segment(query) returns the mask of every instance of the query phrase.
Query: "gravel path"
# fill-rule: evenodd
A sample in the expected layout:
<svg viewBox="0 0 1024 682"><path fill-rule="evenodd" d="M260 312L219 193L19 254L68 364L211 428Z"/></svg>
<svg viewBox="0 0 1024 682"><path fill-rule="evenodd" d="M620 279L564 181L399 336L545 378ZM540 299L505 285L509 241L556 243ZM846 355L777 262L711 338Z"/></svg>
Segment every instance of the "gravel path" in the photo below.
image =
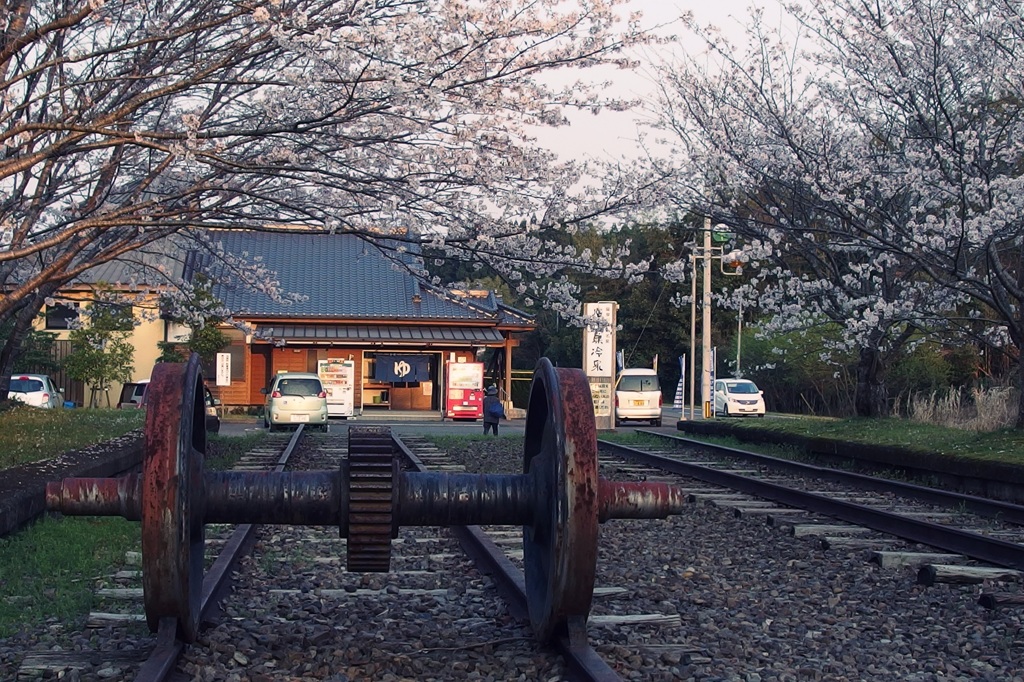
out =
<svg viewBox="0 0 1024 682"><path fill-rule="evenodd" d="M612 521L601 527L597 586L625 588L625 596L595 599L592 615L661 614L680 617L675 625L589 625L590 642L626 679L749 682L820 680L875 681L1024 680L1024 610L987 611L976 604L980 586L916 586L914 569L884 570L866 562L865 551L822 550L813 539L796 539L758 520L734 517L729 511L694 503L680 515L663 521ZM344 544L331 529L277 528L265 530L260 540L264 555L246 564L244 582L225 606L230 618L208 631L191 651L184 671L192 680L227 682L398 680L564 680L562 661L534 645L528 626L509 619L488 578L468 568L450 536L441 529L403 529L391 574L357 575L344 573ZM8 680L24 650L131 646L138 633L112 628L70 636L60 625L50 624L0 643L0 679ZM501 436L449 452L473 471L519 472L521 440ZM107 668L63 677L68 680L124 679L125 668Z"/></svg>
<svg viewBox="0 0 1024 682"><path fill-rule="evenodd" d="M613 613L660 613L681 615L681 626L674 628L589 626L592 645L604 655L618 657L620 675L637 680L716 680L741 682L814 680L851 681L1024 680L1024 609L987 611L976 604L981 586L916 585L916 569L886 570L869 563L866 551L822 550L814 538L794 538L756 519L734 517L729 510L693 503L681 515L662 521L613 520L602 526L599 547L597 586L628 588L629 597L595 601L591 616ZM516 470L522 458L511 446L504 452L451 452L472 470Z"/></svg>

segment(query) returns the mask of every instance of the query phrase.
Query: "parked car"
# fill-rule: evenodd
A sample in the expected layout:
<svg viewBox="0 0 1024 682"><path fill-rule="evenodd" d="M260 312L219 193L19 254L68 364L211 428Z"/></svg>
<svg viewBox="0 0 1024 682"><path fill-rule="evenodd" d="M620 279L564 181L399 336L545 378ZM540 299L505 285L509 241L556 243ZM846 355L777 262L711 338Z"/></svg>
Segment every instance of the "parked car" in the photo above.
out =
<svg viewBox="0 0 1024 682"><path fill-rule="evenodd" d="M659 380L655 370L644 368L628 368L621 371L617 379L615 389L615 425L619 426L621 422L629 420L642 421L649 421L652 426L661 426L662 394Z"/></svg>
<svg viewBox="0 0 1024 682"><path fill-rule="evenodd" d="M123 385L120 397L117 405L118 409L140 409L144 407L145 393L149 383L149 379L136 382L128 382Z"/></svg>
<svg viewBox="0 0 1024 682"><path fill-rule="evenodd" d="M742 416L746 415L764 417L765 413L765 405L762 392L753 381L737 379L716 380L714 394L715 415L730 416Z"/></svg>
<svg viewBox="0 0 1024 682"><path fill-rule="evenodd" d="M130 382L123 385L121 394L118 404L118 409L142 409L146 407L145 401L149 380L143 380L136 382ZM221 404L219 400L214 398L210 390L204 384L205 424L206 431L210 433L219 433L221 419L215 407Z"/></svg>
<svg viewBox="0 0 1024 682"><path fill-rule="evenodd" d="M264 424L271 432L282 427L304 424L320 425L326 432L328 423L327 402L327 395L319 376L313 373L285 372L275 376L269 389L261 389L266 396L264 415Z"/></svg>
<svg viewBox="0 0 1024 682"><path fill-rule="evenodd" d="M213 396L210 390L204 384L205 418L205 428L208 433L219 433L221 421L216 408L221 404L221 401Z"/></svg>
<svg viewBox="0 0 1024 682"><path fill-rule="evenodd" d="M64 397L61 389L57 388L49 375L39 374L16 374L11 376L8 395L8 399L17 400L32 406L47 409L60 408L64 406Z"/></svg>

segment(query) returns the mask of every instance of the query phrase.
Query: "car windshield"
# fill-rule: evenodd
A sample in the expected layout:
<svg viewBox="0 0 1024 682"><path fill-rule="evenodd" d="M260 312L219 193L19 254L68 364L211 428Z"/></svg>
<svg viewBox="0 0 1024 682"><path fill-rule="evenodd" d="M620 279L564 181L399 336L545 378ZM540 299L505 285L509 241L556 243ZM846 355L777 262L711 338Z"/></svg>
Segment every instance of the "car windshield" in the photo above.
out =
<svg viewBox="0 0 1024 682"><path fill-rule="evenodd" d="M28 393L32 392L43 391L44 389L43 383L39 380L26 378L17 378L15 379L11 379L9 387L10 392Z"/></svg>
<svg viewBox="0 0 1024 682"><path fill-rule="evenodd" d="M120 402L131 402L134 398L143 394L144 392L144 386L134 383L130 383L123 386L121 396Z"/></svg>
<svg viewBox="0 0 1024 682"><path fill-rule="evenodd" d="M726 384L728 392L742 394L755 394L759 392L755 384L744 382L745 383Z"/></svg>
<svg viewBox="0 0 1024 682"><path fill-rule="evenodd" d="M322 390L321 384L318 379L306 378L295 378L293 379L281 379L277 385L277 390L283 395L312 396L318 395Z"/></svg>
<svg viewBox="0 0 1024 682"><path fill-rule="evenodd" d="M643 391L660 391L657 376L631 375L625 375L620 378L619 385L617 390L622 391L638 392Z"/></svg>

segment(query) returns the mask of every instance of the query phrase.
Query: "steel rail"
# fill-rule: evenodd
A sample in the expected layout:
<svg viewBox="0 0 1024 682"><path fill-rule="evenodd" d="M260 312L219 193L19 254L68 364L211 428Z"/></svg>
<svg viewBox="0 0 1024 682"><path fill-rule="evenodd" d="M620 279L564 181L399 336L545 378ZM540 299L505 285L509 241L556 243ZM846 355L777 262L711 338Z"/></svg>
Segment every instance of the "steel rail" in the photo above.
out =
<svg viewBox="0 0 1024 682"><path fill-rule="evenodd" d="M209 570L204 574L200 610L200 623L211 619L218 607L220 599L228 591L232 574L239 561L248 551L253 537L258 526L254 524L239 524L234 530ZM135 678L135 682L165 682L173 672L178 659L187 645L177 638L177 625L175 619L165 617L160 620L154 648L141 666ZM282 472L304 432L304 425L300 424L290 439L272 471Z"/></svg>
<svg viewBox="0 0 1024 682"><path fill-rule="evenodd" d="M796 508L808 510L915 542L924 544L950 552L962 554L1000 566L1024 571L1024 546L949 527L815 494L672 458L605 441L599 441L599 447L612 451L626 459L656 468L753 495ZM795 464L786 460L778 460L788 465ZM708 446L695 441L695 445Z"/></svg>
<svg viewBox="0 0 1024 682"><path fill-rule="evenodd" d="M525 576L495 543L476 525L448 527L458 540L463 549L483 571L490 574L495 580L498 591L508 604L510 613L520 620L529 620L529 614ZM554 646L567 662L573 679L589 682L621 682L623 678L602 659L587 641L585 623L571 622L567 632L553 639ZM422 473L429 469L416 454L396 435L392 435L396 448L411 468Z"/></svg>
<svg viewBox="0 0 1024 682"><path fill-rule="evenodd" d="M836 482L852 484L862 488L882 492L890 492L937 504L961 507L978 515L1024 526L1024 506L968 494L947 491L911 483L875 477L863 474L803 463L754 452L653 431L637 430L647 435L653 435L673 443L715 450L724 454L779 469L811 475ZM604 441L600 441L602 445L611 445Z"/></svg>

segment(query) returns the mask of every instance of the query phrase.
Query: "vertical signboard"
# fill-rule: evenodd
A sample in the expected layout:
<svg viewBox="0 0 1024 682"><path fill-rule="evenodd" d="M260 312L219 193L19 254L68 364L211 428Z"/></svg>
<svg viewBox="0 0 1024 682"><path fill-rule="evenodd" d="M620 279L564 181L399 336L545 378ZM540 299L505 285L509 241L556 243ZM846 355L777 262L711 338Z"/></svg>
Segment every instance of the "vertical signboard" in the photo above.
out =
<svg viewBox="0 0 1024 682"><path fill-rule="evenodd" d="M328 416L348 418L354 416L354 392L355 366L353 360L329 359L318 361L318 372L327 395Z"/></svg>
<svg viewBox="0 0 1024 682"><path fill-rule="evenodd" d="M584 369L590 382L596 425L598 429L611 429L614 424L614 394L616 317L617 303L608 301L584 304Z"/></svg>
<svg viewBox="0 0 1024 682"><path fill-rule="evenodd" d="M216 386L230 386L231 382L231 357L230 353L216 353Z"/></svg>

